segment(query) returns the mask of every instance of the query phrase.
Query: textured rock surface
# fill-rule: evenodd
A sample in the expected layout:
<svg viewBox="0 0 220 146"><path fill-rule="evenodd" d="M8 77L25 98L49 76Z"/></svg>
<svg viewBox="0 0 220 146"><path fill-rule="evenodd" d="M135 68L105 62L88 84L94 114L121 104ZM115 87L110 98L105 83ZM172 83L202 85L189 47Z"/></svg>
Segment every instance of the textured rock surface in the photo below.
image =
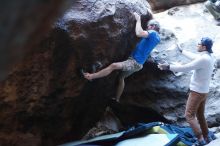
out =
<svg viewBox="0 0 220 146"><path fill-rule="evenodd" d="M195 3L207 1L205 0L168 0L170 1L164 0L148 0L148 1L151 5L153 10L165 10L169 8L171 8L177 6L183 5L187 5Z"/></svg>
<svg viewBox="0 0 220 146"><path fill-rule="evenodd" d="M105 66L113 61L118 61L118 58L123 59L128 56L130 50L134 48L135 42L131 40L135 39L134 27L135 23L132 13L136 11L137 12L144 15L143 20L145 25L151 16L148 10L149 6L145 0L136 0L132 1L128 0L124 1L118 0L109 1L105 0L99 1L91 1L81 0L76 3L63 17L63 18L58 21L55 26L59 29L65 30L70 37L72 43L75 51L74 53L78 60L77 65L91 71L91 65L96 61L101 61L103 64Z"/></svg>
<svg viewBox="0 0 220 146"><path fill-rule="evenodd" d="M6 145L17 145L25 143L28 145L56 145L68 140L79 139L100 119L108 103L108 100L114 95L114 80L116 73L109 78L88 82L81 78L79 72L82 67L88 71L92 71L92 64L98 60L105 66L114 60L123 59L127 56L137 40L133 41L135 39L134 31L135 21L131 14L135 11L144 15L143 20L147 23L151 16L148 10L149 6L147 2L142 0L132 1L91 1L80 0L72 2L72 8L67 11L64 16L55 23L51 31L43 41L24 57L24 61L15 66L5 81L1 82L0 89L0 116L2 120L0 122L0 143ZM18 139L13 136L20 135Z"/></svg>
<svg viewBox="0 0 220 146"><path fill-rule="evenodd" d="M1 9L0 18L1 19L0 24L1 29L0 32L0 42L1 46L0 51L0 81L6 78L7 74L9 73L12 66L19 61L24 57L25 53L28 53L33 50L34 46L41 41L42 36L46 34L51 27L51 25L55 20L59 16L63 13L66 8L67 10L70 0L65 1L59 0L52 1L52 0L43 1L41 0L31 0L29 1L16 2L6 1L2 1L0 8Z"/></svg>

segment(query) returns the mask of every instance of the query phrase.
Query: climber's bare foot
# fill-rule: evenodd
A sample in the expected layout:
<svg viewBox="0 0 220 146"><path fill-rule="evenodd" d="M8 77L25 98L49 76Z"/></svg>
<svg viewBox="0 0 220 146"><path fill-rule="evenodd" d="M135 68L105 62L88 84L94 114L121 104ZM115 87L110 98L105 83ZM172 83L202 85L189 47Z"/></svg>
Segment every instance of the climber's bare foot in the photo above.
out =
<svg viewBox="0 0 220 146"><path fill-rule="evenodd" d="M115 98L113 98L111 99L119 103L119 99Z"/></svg>

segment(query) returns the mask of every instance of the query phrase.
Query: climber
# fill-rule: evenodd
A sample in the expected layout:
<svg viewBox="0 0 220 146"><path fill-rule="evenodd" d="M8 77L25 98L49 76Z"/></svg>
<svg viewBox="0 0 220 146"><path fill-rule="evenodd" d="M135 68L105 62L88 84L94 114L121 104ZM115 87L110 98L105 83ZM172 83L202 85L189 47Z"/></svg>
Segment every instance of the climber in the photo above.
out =
<svg viewBox="0 0 220 146"><path fill-rule="evenodd" d="M220 26L220 0L208 0L205 2L205 6L208 10L213 16L217 22L216 25L219 26Z"/></svg>
<svg viewBox="0 0 220 146"><path fill-rule="evenodd" d="M151 20L149 21L147 26L147 30L143 30L142 26L141 25L141 17L135 12L133 14L136 20L136 25L135 30L137 37L141 37L142 38L140 42L136 45L136 47L133 51L130 56L126 61L113 63L98 72L94 73L85 73L83 74L86 79L91 80L98 78L104 77L110 74L112 71L117 70L121 70L121 72L119 76L119 81L117 89L115 101L119 102L120 97L124 89L124 79L129 76L133 73L138 71L142 69L143 65L147 59L150 53L160 41L160 38L159 33L160 27L159 23L155 20Z"/></svg>
<svg viewBox="0 0 220 146"><path fill-rule="evenodd" d="M189 87L190 87L190 90L188 98L186 105L185 114L186 119L190 126L193 130L195 135L198 139L199 144L201 145L205 145L205 144L210 142L211 139L208 136L208 128L207 123L205 119L204 113L205 109L205 104L209 90L209 86L211 78L212 73L214 68L214 60L212 56L211 57L211 53L213 53L212 48L213 42L210 38L206 37L203 37L199 43L198 42L197 50L200 54L195 54L184 50L179 46L181 45L177 45L177 49L184 55L190 59L192 59L193 60L189 63L182 65L171 65L167 63L157 65L162 70L170 70L174 72L185 72L193 70L194 71L192 75Z"/></svg>

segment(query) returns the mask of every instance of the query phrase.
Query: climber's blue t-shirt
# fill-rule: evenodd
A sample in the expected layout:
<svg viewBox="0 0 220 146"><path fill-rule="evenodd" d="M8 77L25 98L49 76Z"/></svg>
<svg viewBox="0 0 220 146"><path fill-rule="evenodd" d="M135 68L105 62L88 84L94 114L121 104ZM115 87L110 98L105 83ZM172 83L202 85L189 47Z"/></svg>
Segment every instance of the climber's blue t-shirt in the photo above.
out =
<svg viewBox="0 0 220 146"><path fill-rule="evenodd" d="M160 38L158 32L157 32L153 30L148 30L149 35L148 36L147 38L142 38L142 39L137 45L134 51L132 52L131 57L136 60L139 64L144 64L148 57L151 52L160 41Z"/></svg>

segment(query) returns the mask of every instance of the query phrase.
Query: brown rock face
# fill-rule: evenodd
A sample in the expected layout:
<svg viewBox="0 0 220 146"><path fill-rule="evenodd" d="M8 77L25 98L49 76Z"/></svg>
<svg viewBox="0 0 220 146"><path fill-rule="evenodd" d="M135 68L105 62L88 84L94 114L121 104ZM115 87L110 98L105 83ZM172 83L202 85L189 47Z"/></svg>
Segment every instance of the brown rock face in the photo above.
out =
<svg viewBox="0 0 220 146"><path fill-rule="evenodd" d="M192 4L194 3L203 2L207 0L168 0L170 1L164 0L148 0L148 1L150 4L152 8L152 10L165 10L175 6L184 5Z"/></svg>
<svg viewBox="0 0 220 146"><path fill-rule="evenodd" d="M59 0L49 0L45 1L39 0L32 0L30 1L14 2L6 1L2 2L0 6L1 11L0 18L1 19L0 24L1 29L0 36L0 45L1 43L0 52L0 81L6 78L7 74L10 72L11 66L19 61L23 58L25 53L30 52L37 43L39 43L42 37L51 28L51 24L55 21L56 18L62 14L64 10L68 8L69 0L65 1Z"/></svg>
<svg viewBox="0 0 220 146"><path fill-rule="evenodd" d="M38 45L31 51L25 55L23 61L16 65L7 78L0 85L0 118L5 120L0 120L0 143L7 145L17 145L25 143L35 146L42 145L55 145L63 143L70 140L81 138L99 119L103 113L110 99L115 94L115 85L113 81L117 73L113 73L110 77L90 82L85 81L79 74L80 69L83 68L88 71L92 71L92 66L94 62L99 61L105 66L109 64L113 61L118 61L126 58L137 41L134 32L135 21L131 14L135 11L143 15L143 21L146 23L152 17L148 10L149 6L147 2L143 0L127 1L91 1L79 0L73 2L72 8L67 11L64 16L55 23L49 35ZM21 135L19 139L14 139L17 134Z"/></svg>

